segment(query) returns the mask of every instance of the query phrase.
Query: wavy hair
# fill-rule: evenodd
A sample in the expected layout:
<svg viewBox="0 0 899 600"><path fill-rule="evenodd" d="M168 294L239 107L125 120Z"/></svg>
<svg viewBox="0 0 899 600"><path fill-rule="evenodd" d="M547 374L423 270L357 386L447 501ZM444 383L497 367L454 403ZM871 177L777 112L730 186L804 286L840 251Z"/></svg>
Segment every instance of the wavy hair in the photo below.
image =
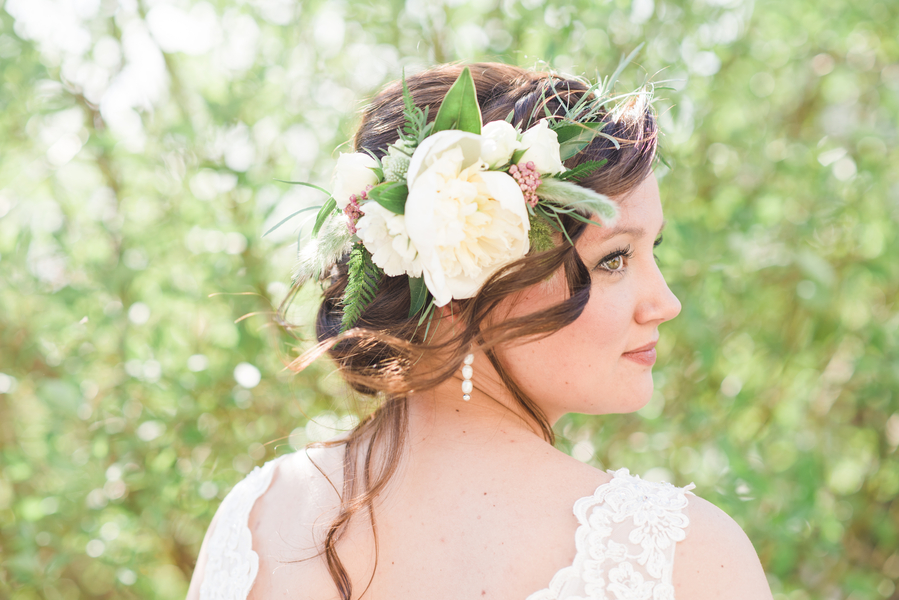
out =
<svg viewBox="0 0 899 600"><path fill-rule="evenodd" d="M552 427L544 413L507 372L497 352L497 347L517 339L547 336L577 320L590 298L591 276L573 244L566 240L546 251L530 253L495 272L472 298L452 301L456 326L452 335L437 342L425 336L426 329L408 316L411 302L408 276L382 277L376 298L364 310L353 329L341 335L342 299L347 280L347 266L342 260L331 272L315 322L318 345L290 364L298 372L325 352L336 362L339 372L353 389L374 399L376 406L346 437L319 445L345 447L341 502L338 514L327 529L321 554L342 600L352 600L354 587L337 552L337 543L356 513L367 511L374 536L377 568L377 526L373 503L397 470L407 438L407 394L432 388L455 375L473 343L484 352L521 409L537 426L548 443L555 443ZM587 160L604 161L604 165L577 183L613 198L627 194L650 174L656 154L658 131L648 89L639 91L612 106L609 97L586 98L595 112L591 120L604 122L603 133L565 164L569 169ZM543 117L560 118L586 94L594 93L584 81L497 63L469 64L484 122L507 119L523 132ZM362 120L353 140L354 151L384 156L388 145L396 141L404 120L401 82L393 82L376 95L363 112ZM501 302L553 276L561 268L567 284L567 298L541 312L495 322L490 318ZM430 120L436 115L441 102L464 66L443 65L406 78L415 105L427 108ZM573 243L584 232L585 223L563 216L562 223ZM304 281L297 281L278 311L281 322L291 301ZM422 363L434 368L414 368Z"/></svg>

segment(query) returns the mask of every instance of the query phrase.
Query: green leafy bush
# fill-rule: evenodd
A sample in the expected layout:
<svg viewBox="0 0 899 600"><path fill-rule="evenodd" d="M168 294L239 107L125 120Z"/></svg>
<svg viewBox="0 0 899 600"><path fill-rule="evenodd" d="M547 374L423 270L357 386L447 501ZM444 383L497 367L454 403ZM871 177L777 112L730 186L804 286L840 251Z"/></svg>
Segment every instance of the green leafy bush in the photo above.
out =
<svg viewBox="0 0 899 600"><path fill-rule="evenodd" d="M271 312L285 294L299 230L283 227L264 239L260 234L295 210L322 202L318 191L279 184L276 179L312 181L328 188L336 147L349 137L359 102L399 74L441 61L493 59L533 66L538 56L560 70L593 77L612 70L619 56L647 42L625 85L640 84L644 72L674 89L658 91L666 166L658 167L668 224L658 257L684 312L662 330L656 394L637 415L564 418L558 425L562 447L581 459L687 484L737 518L757 547L778 600L894 597L899 570L899 352L899 194L897 116L899 112L899 9L891 3L734 1L496 2L447 3L357 2L84 3L80 13L61 2L54 30L29 1L5 0L0 25L0 597L21 598L183 598L205 528L224 493L257 464L352 423L353 399L325 361L294 377L282 368L295 355L290 338L272 325ZM317 290L308 289L291 316L307 324Z"/></svg>

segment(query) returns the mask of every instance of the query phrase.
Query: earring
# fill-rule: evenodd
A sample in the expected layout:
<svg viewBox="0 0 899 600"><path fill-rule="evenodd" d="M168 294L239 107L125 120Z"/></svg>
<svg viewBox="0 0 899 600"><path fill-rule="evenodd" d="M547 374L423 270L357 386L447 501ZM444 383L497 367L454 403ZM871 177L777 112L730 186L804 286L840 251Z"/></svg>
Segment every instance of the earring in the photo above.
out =
<svg viewBox="0 0 899 600"><path fill-rule="evenodd" d="M463 361L462 372L463 380L461 385L463 394L462 399L468 402L471 398L471 393L473 390L473 384L471 380L473 373L473 367L471 366L474 360L474 355L471 352L464 357Z"/></svg>

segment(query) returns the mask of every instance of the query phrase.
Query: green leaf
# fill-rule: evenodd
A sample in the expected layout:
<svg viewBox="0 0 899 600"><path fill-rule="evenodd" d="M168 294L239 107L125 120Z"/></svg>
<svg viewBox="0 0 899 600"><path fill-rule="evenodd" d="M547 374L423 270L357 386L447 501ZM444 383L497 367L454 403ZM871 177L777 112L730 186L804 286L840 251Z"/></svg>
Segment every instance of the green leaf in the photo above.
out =
<svg viewBox="0 0 899 600"><path fill-rule="evenodd" d="M626 56L622 56L618 66L609 79L608 89L611 89L617 82L622 72L633 60L646 43L642 42Z"/></svg>
<svg viewBox="0 0 899 600"><path fill-rule="evenodd" d="M481 113L477 98L474 82L469 67L465 67L445 97L438 111L433 128L434 132L448 130L459 130L477 134L481 134Z"/></svg>
<svg viewBox="0 0 899 600"><path fill-rule="evenodd" d="M593 131L602 129L607 124L604 122L590 122L588 123L571 123L562 125L554 129L557 135L558 141L561 144L577 137L589 137L591 140L595 135Z"/></svg>
<svg viewBox="0 0 899 600"><path fill-rule="evenodd" d="M307 182L291 181L277 179L273 179L276 181L293 185L299 185L311 188L320 191L324 193L330 197L331 193L323 188L321 187Z"/></svg>
<svg viewBox="0 0 899 600"><path fill-rule="evenodd" d="M263 238L297 215L312 210L320 210L323 206L319 205L317 206L307 207L294 212L280 221L275 225L266 231L262 236Z"/></svg>
<svg viewBox="0 0 899 600"><path fill-rule="evenodd" d="M405 204L408 193L408 188L405 184L398 182L387 182L376 186L369 190L367 194L369 200L377 202L385 208L397 214L404 214Z"/></svg>
<svg viewBox="0 0 899 600"><path fill-rule="evenodd" d="M411 298L409 316L411 318L418 314L424 306L427 300L428 295L428 291L423 277L409 277L410 293Z"/></svg>
<svg viewBox="0 0 899 600"><path fill-rule="evenodd" d="M336 201L332 196L321 208L319 211L314 224L312 232L312 236L315 237L318 233L325 221L327 217L337 209Z"/></svg>
<svg viewBox="0 0 899 600"><path fill-rule="evenodd" d="M602 122L592 122L567 125L555 129L560 145L560 156L563 161L575 155L588 146L599 133L606 123Z"/></svg>
<svg viewBox="0 0 899 600"><path fill-rule="evenodd" d="M510 164L515 164L519 163L524 154L527 152L527 148L514 151L510 160Z"/></svg>

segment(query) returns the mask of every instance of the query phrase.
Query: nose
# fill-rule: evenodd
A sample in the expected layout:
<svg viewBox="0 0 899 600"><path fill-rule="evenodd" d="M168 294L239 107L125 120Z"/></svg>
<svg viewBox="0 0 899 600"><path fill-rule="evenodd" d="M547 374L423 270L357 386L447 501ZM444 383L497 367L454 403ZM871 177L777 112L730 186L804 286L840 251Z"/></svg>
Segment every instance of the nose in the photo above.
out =
<svg viewBox="0 0 899 600"><path fill-rule="evenodd" d="M638 305L635 317L639 323L661 323L675 318L681 312L681 303L668 286L657 264L653 260L652 276Z"/></svg>

